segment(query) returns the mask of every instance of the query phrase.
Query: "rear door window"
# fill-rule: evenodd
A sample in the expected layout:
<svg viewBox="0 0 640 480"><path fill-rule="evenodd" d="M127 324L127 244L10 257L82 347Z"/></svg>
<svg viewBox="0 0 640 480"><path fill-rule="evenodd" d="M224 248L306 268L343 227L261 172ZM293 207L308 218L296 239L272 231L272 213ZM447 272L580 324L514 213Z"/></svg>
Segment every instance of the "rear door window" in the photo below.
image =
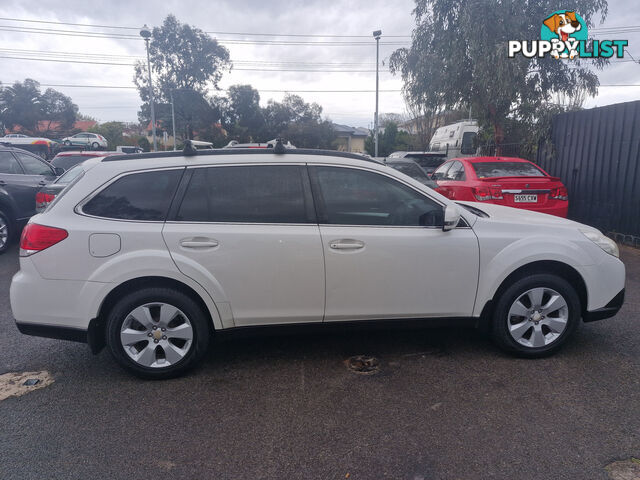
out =
<svg viewBox="0 0 640 480"><path fill-rule="evenodd" d="M212 167L195 169L177 214L176 220L190 222L261 223L311 223L313 219L313 207L309 198L305 196L305 186L306 169L301 166L272 166L244 166Z"/></svg>
<svg viewBox="0 0 640 480"><path fill-rule="evenodd" d="M448 170L442 179L452 181L464 181L466 178L465 173L464 166L460 161L455 161L452 165Z"/></svg>
<svg viewBox="0 0 640 480"><path fill-rule="evenodd" d="M99 217L125 220L164 221L173 198L179 181L183 173L183 169L173 169L130 174L120 178L105 188L85 204L82 209L83 213Z"/></svg>
<svg viewBox="0 0 640 480"><path fill-rule="evenodd" d="M20 165L12 154L8 151L0 151L0 174L22 174L24 173Z"/></svg>
<svg viewBox="0 0 640 480"><path fill-rule="evenodd" d="M26 174L31 175L52 176L56 176L49 165L43 161L30 155L21 153L17 153L16 155L22 166Z"/></svg>

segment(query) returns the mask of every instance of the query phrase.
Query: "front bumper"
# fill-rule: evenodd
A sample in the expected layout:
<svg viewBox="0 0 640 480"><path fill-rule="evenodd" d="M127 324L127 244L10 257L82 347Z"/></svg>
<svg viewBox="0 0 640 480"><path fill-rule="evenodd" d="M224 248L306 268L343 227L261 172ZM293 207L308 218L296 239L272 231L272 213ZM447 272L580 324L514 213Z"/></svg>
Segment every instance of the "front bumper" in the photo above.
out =
<svg viewBox="0 0 640 480"><path fill-rule="evenodd" d="M622 289L610 302L603 307L592 311L586 311L583 316L584 322L590 322L604 319L612 317L616 315L621 308L624 302L625 293L625 289Z"/></svg>

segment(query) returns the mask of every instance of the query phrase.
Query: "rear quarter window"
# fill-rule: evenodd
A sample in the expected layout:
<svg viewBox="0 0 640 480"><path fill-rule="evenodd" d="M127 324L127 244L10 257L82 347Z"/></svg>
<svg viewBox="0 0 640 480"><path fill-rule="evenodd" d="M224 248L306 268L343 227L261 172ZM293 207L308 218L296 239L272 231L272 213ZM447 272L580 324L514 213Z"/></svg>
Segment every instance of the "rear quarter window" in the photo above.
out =
<svg viewBox="0 0 640 480"><path fill-rule="evenodd" d="M151 221L164 221L178 184L183 173L183 169L177 170L163 170L129 174L120 178L109 185L88 201L82 208L82 212L89 215L111 219Z"/></svg>

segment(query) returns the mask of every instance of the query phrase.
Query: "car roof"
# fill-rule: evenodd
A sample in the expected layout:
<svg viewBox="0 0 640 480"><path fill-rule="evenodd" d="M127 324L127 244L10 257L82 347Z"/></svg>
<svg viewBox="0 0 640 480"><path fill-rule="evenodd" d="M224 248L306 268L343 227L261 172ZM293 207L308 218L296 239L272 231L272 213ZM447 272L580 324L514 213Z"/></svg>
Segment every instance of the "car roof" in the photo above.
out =
<svg viewBox="0 0 640 480"><path fill-rule="evenodd" d="M58 153L55 157L70 156L81 156L96 157L100 157L114 155L122 155L122 152L110 151L90 151L74 150L72 151L63 151Z"/></svg>
<svg viewBox="0 0 640 480"><path fill-rule="evenodd" d="M228 157L232 156L237 157L250 155L255 156L276 157L275 160L285 162L289 161L298 162L297 156L308 156L307 162L322 162L321 157L337 157L384 165L380 161L359 154L339 151L312 149L285 149L279 152L275 148L264 149L242 148L199 150L186 153L182 151L156 152L133 154L119 154L106 157L101 162L113 162L140 159L167 160L166 165L182 165L195 163L193 157L203 157L202 161L211 160L206 158L211 156ZM264 162L272 163L274 158L265 158Z"/></svg>

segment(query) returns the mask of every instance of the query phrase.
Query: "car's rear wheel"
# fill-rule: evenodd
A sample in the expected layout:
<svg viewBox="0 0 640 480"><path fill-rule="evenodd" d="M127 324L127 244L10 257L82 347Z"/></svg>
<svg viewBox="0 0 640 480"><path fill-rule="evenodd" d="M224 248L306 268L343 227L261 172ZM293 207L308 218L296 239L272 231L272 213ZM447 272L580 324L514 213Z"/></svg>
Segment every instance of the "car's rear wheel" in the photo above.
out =
<svg viewBox="0 0 640 480"><path fill-rule="evenodd" d="M517 281L505 289L497 301L493 317L492 332L494 340L503 349L520 356L532 358L543 357L553 353L563 346L579 324L581 313L579 296L569 282L562 278L551 274L534 274Z"/></svg>
<svg viewBox="0 0 640 480"><path fill-rule="evenodd" d="M4 253L9 247L11 241L13 237L13 225L10 219L7 214L0 210L0 254Z"/></svg>
<svg viewBox="0 0 640 480"><path fill-rule="evenodd" d="M118 363L132 373L142 378L155 379L164 379L180 375L200 362L207 350L210 334L206 315L194 300L181 292L165 288L146 288L127 295L118 302L108 315L107 324L107 342L111 352Z"/></svg>
<svg viewBox="0 0 640 480"><path fill-rule="evenodd" d="M92 145L91 144L93 150L98 150L100 146L98 142L93 142Z"/></svg>

